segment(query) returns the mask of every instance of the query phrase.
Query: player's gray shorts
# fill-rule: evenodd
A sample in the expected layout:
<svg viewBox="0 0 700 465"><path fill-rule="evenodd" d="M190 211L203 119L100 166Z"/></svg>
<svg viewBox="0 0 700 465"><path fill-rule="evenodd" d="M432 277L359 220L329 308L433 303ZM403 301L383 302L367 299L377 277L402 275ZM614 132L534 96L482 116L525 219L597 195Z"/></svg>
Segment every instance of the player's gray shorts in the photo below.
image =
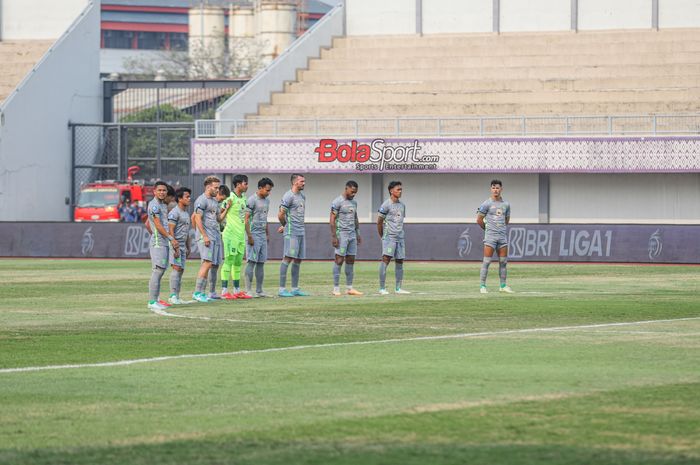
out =
<svg viewBox="0 0 700 465"><path fill-rule="evenodd" d="M299 259L305 259L305 236L301 235L284 235L284 256L287 257Z"/></svg>
<svg viewBox="0 0 700 465"><path fill-rule="evenodd" d="M350 234L346 233L341 233L338 235L339 245L335 250L335 255L342 256L355 256L357 253L357 238L355 233Z"/></svg>
<svg viewBox="0 0 700 465"><path fill-rule="evenodd" d="M149 248L149 251L151 259L152 268L158 267L166 270L168 266L169 248L168 246L155 246L151 245Z"/></svg>
<svg viewBox="0 0 700 465"><path fill-rule="evenodd" d="M205 246L204 241L200 238L197 242L200 255L202 261L210 261L214 265L219 265L223 260L223 250L221 241L210 240L210 244L209 247Z"/></svg>
<svg viewBox="0 0 700 465"><path fill-rule="evenodd" d="M267 239L266 235L260 236L253 235L254 242L254 246L246 245L246 256L248 262L263 263L267 261Z"/></svg>
<svg viewBox="0 0 700 465"><path fill-rule="evenodd" d="M504 247L508 247L507 238L504 236L486 236L483 242L485 246L489 246L495 250L498 250Z"/></svg>
<svg viewBox="0 0 700 465"><path fill-rule="evenodd" d="M179 257L177 258L174 257L174 248L169 247L169 264L178 266L184 269L186 261L186 242L179 242Z"/></svg>
<svg viewBox="0 0 700 465"><path fill-rule="evenodd" d="M394 239L386 238L382 240L382 254L386 256L393 257L394 259L401 260L405 259L405 245L403 239Z"/></svg>

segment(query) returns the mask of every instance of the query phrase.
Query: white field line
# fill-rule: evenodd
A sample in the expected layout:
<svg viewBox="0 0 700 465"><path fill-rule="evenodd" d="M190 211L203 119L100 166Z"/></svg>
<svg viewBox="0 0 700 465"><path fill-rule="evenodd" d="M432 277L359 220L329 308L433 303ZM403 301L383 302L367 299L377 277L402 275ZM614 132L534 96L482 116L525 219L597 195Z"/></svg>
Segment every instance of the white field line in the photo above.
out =
<svg viewBox="0 0 700 465"><path fill-rule="evenodd" d="M54 370L88 368L114 367L173 360L245 355L251 354L279 352L314 349L383 344L406 342L427 341L432 341L518 334L569 331L577 331L588 329L669 323L700 320L700 317L690 317L686 318L649 320L570 326L537 328L453 334L437 336L424 336L405 338L331 343L295 346L216 353L198 354L186 354L171 356L166 356L98 363L55 365L0 369L0 374Z"/></svg>
<svg viewBox="0 0 700 465"><path fill-rule="evenodd" d="M203 316L191 316L172 313L165 310L152 310L153 313L163 316L178 318L207 321L220 321L240 323L259 324L271 324L294 325L323 326L337 326L341 327L354 326L349 324L331 323L307 322L282 321L272 320L251 320L227 318L219 318Z"/></svg>

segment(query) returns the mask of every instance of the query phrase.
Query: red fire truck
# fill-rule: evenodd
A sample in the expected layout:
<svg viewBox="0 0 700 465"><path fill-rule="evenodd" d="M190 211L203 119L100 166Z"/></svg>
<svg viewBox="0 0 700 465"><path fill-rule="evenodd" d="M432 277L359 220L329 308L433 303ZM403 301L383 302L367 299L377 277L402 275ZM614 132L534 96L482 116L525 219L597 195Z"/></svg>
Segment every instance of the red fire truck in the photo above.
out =
<svg viewBox="0 0 700 465"><path fill-rule="evenodd" d="M140 203L145 207L148 201L153 198L153 187L133 178L141 169L137 166L133 166L128 169L128 177L127 181L104 180L88 183L81 186L77 204L74 211L74 218L75 222L90 221L97 221L116 222L120 221L119 207L126 201L130 201L133 206Z"/></svg>

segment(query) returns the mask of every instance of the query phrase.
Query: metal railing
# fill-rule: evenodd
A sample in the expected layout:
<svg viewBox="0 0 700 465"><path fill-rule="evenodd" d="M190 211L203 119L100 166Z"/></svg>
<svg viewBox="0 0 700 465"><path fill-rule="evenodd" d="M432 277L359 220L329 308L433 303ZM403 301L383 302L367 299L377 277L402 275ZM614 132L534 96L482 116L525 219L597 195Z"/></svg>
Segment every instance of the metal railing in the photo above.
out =
<svg viewBox="0 0 700 465"><path fill-rule="evenodd" d="M322 137L337 136L370 137L378 136L389 137L417 136L428 137L450 137L454 136L475 137L530 136L602 136L687 135L700 134L700 114L678 114L671 115L535 116L469 117L415 117L351 119L341 118L301 119L271 119L265 118L226 120L199 120L195 122L195 137L199 139L214 138L266 137Z"/></svg>

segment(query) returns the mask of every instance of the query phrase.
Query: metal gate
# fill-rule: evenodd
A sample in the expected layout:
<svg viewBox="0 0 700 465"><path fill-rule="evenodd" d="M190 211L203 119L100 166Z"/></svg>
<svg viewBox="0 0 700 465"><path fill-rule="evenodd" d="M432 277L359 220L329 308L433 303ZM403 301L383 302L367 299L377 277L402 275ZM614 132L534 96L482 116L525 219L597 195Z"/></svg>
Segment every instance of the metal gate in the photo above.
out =
<svg viewBox="0 0 700 465"><path fill-rule="evenodd" d="M203 176L191 174L191 139L194 135L194 123L129 123L127 124L72 124L72 203L74 207L82 185L100 180L126 180L129 167L138 166L141 170L133 177L148 184L161 179L176 188L182 186L191 188L194 195L200 195L202 188Z"/></svg>

